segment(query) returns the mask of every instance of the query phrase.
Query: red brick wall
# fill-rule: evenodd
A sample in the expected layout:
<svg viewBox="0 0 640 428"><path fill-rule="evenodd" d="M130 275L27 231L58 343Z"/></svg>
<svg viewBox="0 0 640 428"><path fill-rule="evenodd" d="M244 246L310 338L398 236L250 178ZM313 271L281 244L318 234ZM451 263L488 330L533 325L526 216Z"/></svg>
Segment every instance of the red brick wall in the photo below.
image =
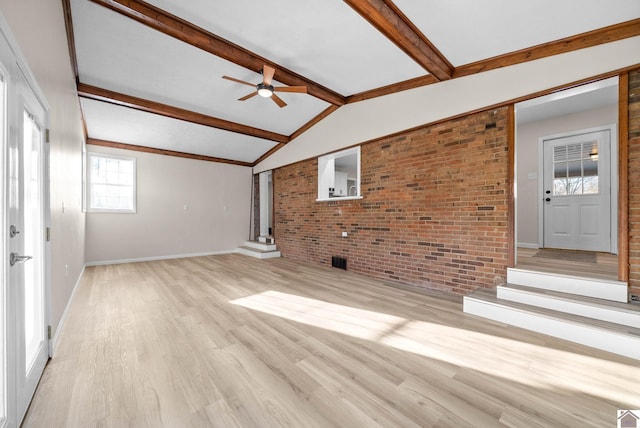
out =
<svg viewBox="0 0 640 428"><path fill-rule="evenodd" d="M332 256L347 257L347 269L374 277L463 295L479 287L492 287L506 278L508 238L507 214L508 180L508 116L506 108L474 114L366 144L361 147L362 176L361 180L362 200L317 202L317 160L308 160L274 170L275 239L284 257L330 265ZM348 232L348 238L341 237L342 230Z"/></svg>
<svg viewBox="0 0 640 428"><path fill-rule="evenodd" d="M629 173L628 177L629 187L629 282L632 294L640 295L640 71L636 71L629 74L629 141L628 145L629 163Z"/></svg>

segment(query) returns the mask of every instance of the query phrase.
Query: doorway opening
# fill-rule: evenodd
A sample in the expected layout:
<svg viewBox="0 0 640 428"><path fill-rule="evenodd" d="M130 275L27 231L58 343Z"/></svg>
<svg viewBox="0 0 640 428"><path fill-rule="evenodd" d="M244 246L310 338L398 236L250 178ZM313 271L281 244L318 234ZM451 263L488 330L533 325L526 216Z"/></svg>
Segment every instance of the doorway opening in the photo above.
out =
<svg viewBox="0 0 640 428"><path fill-rule="evenodd" d="M251 236L250 240L266 243L272 243L273 239L273 184L272 171L266 171L254 175L253 180L253 220Z"/></svg>
<svg viewBox="0 0 640 428"><path fill-rule="evenodd" d="M618 78L614 77L516 104L516 255L516 267L530 270L594 278L616 280L618 276L617 250L618 246L617 226L618 176L617 126L618 122Z"/></svg>

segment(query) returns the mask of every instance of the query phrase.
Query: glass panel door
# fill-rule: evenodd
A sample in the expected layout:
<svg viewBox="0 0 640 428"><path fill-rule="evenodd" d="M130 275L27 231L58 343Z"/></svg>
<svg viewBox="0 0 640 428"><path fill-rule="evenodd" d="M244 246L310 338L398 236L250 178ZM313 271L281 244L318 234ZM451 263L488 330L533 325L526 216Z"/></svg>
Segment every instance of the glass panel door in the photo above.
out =
<svg viewBox="0 0 640 428"><path fill-rule="evenodd" d="M43 249L43 239L44 235L43 222L41 181L41 154L42 132L33 116L26 109L23 114L23 129L22 166L21 182L23 187L22 210L23 221L24 247L23 254L33 258L24 264L24 328L25 350L25 376L31 370L38 354L39 348L45 345L44 316L44 282L42 264L44 254Z"/></svg>
<svg viewBox="0 0 640 428"><path fill-rule="evenodd" d="M45 218L44 131L45 110L23 75L13 80L16 84L14 100L11 106L16 126L9 131L9 165L8 202L9 224L13 232L9 240L9 286L15 296L15 358L16 420L19 426L29 404L48 358L48 340L46 328L45 281L45 243L44 222Z"/></svg>
<svg viewBox="0 0 640 428"><path fill-rule="evenodd" d="M5 427L7 419L7 390L8 386L7 369L7 340L6 329L8 314L6 302L7 302L7 288L6 273L4 269L4 262L0 266L0 275L2 286L0 289L0 427ZM7 116L6 111L6 75L0 67L0 164L5 165L4 155L7 146L6 129ZM2 224L2 238L0 250L0 256L2 260L6 260L5 253L9 233L5 226L6 222L5 216L6 210L5 201L4 184L5 176L4 171L0 176L0 205L2 209L0 216L0 224Z"/></svg>

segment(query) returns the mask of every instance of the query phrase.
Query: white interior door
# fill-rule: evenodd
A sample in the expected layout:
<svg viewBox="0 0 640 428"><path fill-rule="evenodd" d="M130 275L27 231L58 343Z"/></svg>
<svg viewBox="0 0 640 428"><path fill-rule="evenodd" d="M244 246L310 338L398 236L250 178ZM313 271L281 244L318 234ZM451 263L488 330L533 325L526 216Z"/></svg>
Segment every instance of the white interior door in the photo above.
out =
<svg viewBox="0 0 640 428"><path fill-rule="evenodd" d="M13 78L13 88L10 112L9 148L8 163L8 219L9 227L8 250L8 266L9 288L14 301L15 355L12 359L15 363L16 415L18 423L22 420L48 359L48 345L45 280L45 163L44 135L45 109L20 72Z"/></svg>
<svg viewBox="0 0 640 428"><path fill-rule="evenodd" d="M603 130L550 139L543 140L543 162L544 168L543 191L543 243L545 248L553 248L607 252L611 252L611 139L610 130Z"/></svg>

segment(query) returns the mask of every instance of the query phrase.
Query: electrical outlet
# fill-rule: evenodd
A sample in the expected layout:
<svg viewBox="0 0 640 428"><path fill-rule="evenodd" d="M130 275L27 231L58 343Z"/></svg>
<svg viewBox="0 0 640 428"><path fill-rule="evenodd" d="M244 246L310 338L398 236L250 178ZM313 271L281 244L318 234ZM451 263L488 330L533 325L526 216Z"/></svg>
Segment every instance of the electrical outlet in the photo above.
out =
<svg viewBox="0 0 640 428"><path fill-rule="evenodd" d="M65 271L65 276L68 276L68 266L66 263L64 267Z"/></svg>
<svg viewBox="0 0 640 428"><path fill-rule="evenodd" d="M348 232L344 231L343 231L341 236L343 237L347 237L348 236Z"/></svg>

